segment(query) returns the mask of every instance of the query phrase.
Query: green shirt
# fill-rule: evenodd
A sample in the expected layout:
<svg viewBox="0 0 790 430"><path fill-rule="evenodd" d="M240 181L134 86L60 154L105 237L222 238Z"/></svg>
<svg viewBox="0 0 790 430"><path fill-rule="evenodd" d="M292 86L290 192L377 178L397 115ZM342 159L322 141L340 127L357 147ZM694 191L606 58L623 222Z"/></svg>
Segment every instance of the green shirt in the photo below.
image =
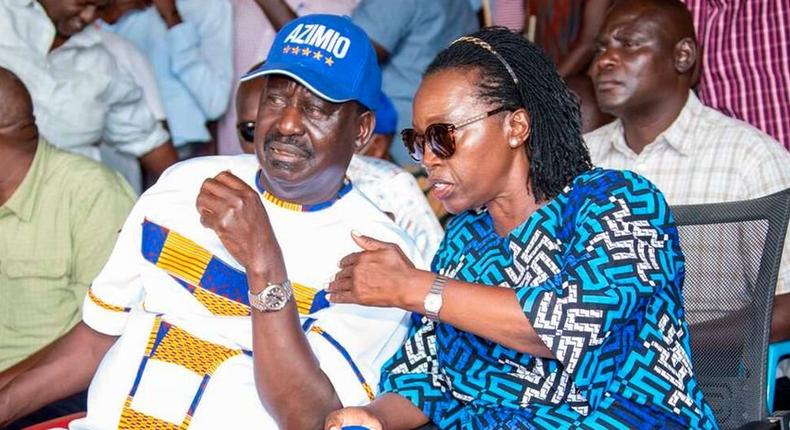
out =
<svg viewBox="0 0 790 430"><path fill-rule="evenodd" d="M88 287L108 258L121 227L135 200L134 192L120 176L90 159L62 151L40 140L31 168L17 190L0 209L0 370L10 367L65 333L80 320L80 308Z"/></svg>

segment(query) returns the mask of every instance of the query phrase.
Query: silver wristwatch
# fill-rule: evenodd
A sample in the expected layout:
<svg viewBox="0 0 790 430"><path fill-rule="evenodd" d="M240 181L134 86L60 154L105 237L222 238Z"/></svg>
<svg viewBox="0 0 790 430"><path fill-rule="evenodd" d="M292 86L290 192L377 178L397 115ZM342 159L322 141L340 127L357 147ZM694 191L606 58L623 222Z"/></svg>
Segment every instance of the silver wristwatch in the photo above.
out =
<svg viewBox="0 0 790 430"><path fill-rule="evenodd" d="M293 289L290 281L287 280L279 284L270 283L261 291L255 295L248 291L248 297L250 306L261 312L269 312L278 311L284 308L293 295Z"/></svg>
<svg viewBox="0 0 790 430"><path fill-rule="evenodd" d="M442 293L448 278L442 275L437 275L432 284L430 290L424 299L423 304L426 312L425 314L430 320L437 321L439 318L439 313L443 304Z"/></svg>

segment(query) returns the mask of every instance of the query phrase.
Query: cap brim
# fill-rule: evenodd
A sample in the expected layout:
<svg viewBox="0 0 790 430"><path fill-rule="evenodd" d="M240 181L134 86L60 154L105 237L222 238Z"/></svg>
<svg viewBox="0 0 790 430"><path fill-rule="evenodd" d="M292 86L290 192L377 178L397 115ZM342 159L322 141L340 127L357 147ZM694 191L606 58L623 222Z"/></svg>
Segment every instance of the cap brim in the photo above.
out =
<svg viewBox="0 0 790 430"><path fill-rule="evenodd" d="M272 63L266 62L256 69L241 77L242 82L262 76L277 74L287 76L295 80L309 89L309 90L325 100L336 103L341 103L353 100L355 99L349 95L344 93L343 86L335 86L330 83L320 83L326 79L324 75L317 73L311 68L305 67L298 63Z"/></svg>

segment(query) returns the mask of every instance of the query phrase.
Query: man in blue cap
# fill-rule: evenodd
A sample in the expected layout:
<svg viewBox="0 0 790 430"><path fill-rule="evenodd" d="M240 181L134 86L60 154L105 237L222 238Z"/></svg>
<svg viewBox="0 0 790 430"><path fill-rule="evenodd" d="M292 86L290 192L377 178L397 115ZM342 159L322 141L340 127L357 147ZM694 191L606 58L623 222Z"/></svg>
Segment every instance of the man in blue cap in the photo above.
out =
<svg viewBox="0 0 790 430"><path fill-rule="evenodd" d="M381 210L389 215L409 236L415 243L425 261L431 261L444 235L444 232L418 183L411 174L402 168L386 160L372 156L368 150L378 142L385 141L378 149L384 148L378 155L386 155L396 126L396 115L393 105L382 92L379 99L379 106L375 113L376 125L368 145L357 150L348 167L346 174L356 187ZM237 95L237 125L239 144L245 153L255 153L254 136L255 124L259 109L259 102L266 80L260 77L244 81L239 87Z"/></svg>
<svg viewBox="0 0 790 430"><path fill-rule="evenodd" d="M345 18L312 14L290 23L278 34L266 63L246 77L266 76L255 128L255 156L204 157L175 165L139 200L125 224L107 265L91 286L83 304L83 320L75 329L32 359L0 375L0 426L42 405L90 386L87 417L71 423L71 429L125 428L320 428L327 413L341 406L365 404L374 397L381 364L399 347L406 333L407 314L397 309L330 304L322 288L332 279L341 257L358 250L351 232L378 237L400 245L416 264L421 264L419 254L407 235L344 179L353 152L367 142L374 127L374 114L381 80L375 54L364 32Z"/></svg>

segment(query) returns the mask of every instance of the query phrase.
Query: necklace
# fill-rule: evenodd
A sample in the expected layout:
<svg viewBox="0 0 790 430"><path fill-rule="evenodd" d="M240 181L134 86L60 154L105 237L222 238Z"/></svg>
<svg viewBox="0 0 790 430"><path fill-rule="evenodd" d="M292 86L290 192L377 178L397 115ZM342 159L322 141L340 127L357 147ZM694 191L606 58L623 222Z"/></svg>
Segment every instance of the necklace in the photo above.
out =
<svg viewBox="0 0 790 430"><path fill-rule="evenodd" d="M310 205L304 205L284 200L265 190L261 184L260 178L263 171L259 170L256 175L256 185L263 198L276 205L285 209L298 212L312 212L321 210L329 207L348 193L353 187L351 182L346 176L344 179L343 184L336 194L328 200Z"/></svg>

